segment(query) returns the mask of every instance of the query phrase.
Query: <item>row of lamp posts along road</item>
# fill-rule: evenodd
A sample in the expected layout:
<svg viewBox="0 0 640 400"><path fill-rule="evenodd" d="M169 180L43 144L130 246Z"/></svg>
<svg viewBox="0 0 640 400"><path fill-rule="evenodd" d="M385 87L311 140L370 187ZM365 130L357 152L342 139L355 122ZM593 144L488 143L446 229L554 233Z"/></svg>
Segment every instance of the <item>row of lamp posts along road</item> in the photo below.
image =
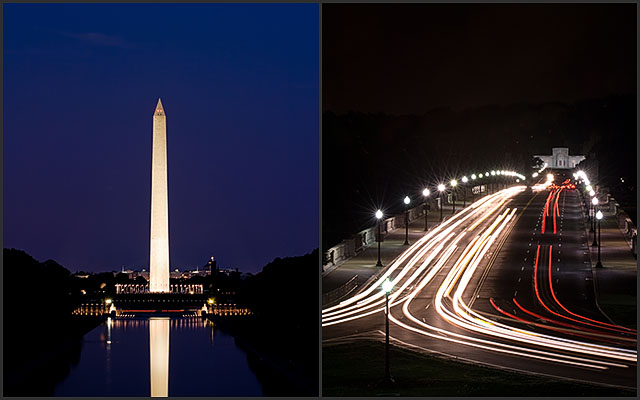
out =
<svg viewBox="0 0 640 400"><path fill-rule="evenodd" d="M378 258L376 266L381 267L383 266L380 256L381 230L381 220L383 216L383 212L381 210L377 210L375 214L377 221ZM410 200L409 196L406 196L403 201L405 205L405 240L404 245L409 245L408 236L409 214L409 208ZM422 193L424 198L423 208L424 207L425 222L424 231L428 231L428 208L427 199L431 194L429 189L425 188ZM439 184L437 188L439 192L440 202L440 222L443 222L443 201L442 196L447 187L443 184ZM466 185L463 185L463 208L466 207ZM455 194L455 190L452 193L453 198L452 205L452 214L455 214L455 203L456 199ZM453 190L457 185L457 181L455 180L451 180L450 184ZM462 182L466 184L468 181L468 177L463 177Z"/></svg>

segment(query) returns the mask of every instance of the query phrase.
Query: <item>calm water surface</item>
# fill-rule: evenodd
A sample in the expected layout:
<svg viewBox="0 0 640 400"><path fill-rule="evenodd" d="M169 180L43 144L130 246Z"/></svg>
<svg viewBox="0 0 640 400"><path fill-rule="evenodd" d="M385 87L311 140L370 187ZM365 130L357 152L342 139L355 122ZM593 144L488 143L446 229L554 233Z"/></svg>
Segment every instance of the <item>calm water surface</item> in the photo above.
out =
<svg viewBox="0 0 640 400"><path fill-rule="evenodd" d="M182 318L110 319L84 336L80 362L73 368L65 380L58 384L55 390L56 396L263 396L261 385L248 364L246 353L236 345L233 337L219 330L209 321L196 317Z"/></svg>

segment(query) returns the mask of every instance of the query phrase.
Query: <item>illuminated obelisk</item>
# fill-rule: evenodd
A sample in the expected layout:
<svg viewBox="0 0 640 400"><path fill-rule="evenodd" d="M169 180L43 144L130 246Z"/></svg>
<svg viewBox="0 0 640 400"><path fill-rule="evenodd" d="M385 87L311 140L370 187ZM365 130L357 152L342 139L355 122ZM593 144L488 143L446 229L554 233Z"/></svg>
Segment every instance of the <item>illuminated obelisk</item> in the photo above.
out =
<svg viewBox="0 0 640 400"><path fill-rule="evenodd" d="M162 104L159 98L153 117L153 135L151 205L150 252L150 277L149 288L150 292L169 292L169 246L168 223L168 199L167 166L166 125L166 118Z"/></svg>

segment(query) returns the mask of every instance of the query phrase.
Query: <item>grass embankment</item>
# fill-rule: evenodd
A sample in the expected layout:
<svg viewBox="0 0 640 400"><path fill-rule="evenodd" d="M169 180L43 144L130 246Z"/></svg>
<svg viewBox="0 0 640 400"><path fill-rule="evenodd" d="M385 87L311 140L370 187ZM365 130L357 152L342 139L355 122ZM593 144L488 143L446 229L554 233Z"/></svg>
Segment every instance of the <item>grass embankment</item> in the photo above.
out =
<svg viewBox="0 0 640 400"><path fill-rule="evenodd" d="M626 294L600 293L598 299L598 303L603 312L612 319L611 320L618 324L628 328L637 329L637 296Z"/></svg>
<svg viewBox="0 0 640 400"><path fill-rule="evenodd" d="M535 376L451 361L412 352L391 346L390 351L391 374L396 382L391 389L380 384L384 374L384 344L376 342L362 342L358 343L323 347L322 366L322 396L373 396L386 395L409 396L580 396L635 396L636 392L620 389L559 380L540 376Z"/></svg>

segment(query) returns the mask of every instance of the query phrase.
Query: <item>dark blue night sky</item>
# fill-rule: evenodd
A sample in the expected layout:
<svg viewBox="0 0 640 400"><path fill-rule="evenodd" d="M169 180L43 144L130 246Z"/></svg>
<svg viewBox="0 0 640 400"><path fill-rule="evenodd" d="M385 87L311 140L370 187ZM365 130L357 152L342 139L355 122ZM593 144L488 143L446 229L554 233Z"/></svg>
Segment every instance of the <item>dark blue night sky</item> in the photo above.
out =
<svg viewBox="0 0 640 400"><path fill-rule="evenodd" d="M149 252L152 116L157 99L161 96L167 117L170 250L171 267L184 268L204 265L212 254L221 265L255 273L275 257L301 255L318 247L318 4L202 4L196 5L152 4L68 5L4 4L4 57L3 246L23 249L40 261L52 258L71 270L99 271L148 267Z"/></svg>

